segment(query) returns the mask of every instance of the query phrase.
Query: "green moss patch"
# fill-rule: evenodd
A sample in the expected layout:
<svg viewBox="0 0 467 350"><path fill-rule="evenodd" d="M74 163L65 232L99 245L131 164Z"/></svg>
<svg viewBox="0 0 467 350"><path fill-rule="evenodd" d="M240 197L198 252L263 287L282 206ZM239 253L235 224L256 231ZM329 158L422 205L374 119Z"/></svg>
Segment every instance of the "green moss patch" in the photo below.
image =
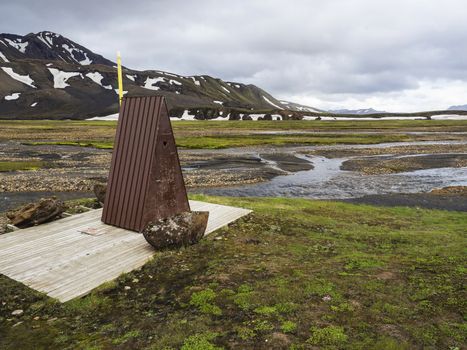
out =
<svg viewBox="0 0 467 350"><path fill-rule="evenodd" d="M44 162L40 161L0 161L0 172L5 172L23 170L37 170L45 166L46 165Z"/></svg>

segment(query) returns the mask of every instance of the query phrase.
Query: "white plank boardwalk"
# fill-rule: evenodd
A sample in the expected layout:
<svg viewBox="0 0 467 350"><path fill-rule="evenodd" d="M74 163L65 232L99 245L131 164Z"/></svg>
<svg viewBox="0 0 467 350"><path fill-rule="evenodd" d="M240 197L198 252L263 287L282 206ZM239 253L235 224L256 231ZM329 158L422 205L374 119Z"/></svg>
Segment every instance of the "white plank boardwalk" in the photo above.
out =
<svg viewBox="0 0 467 350"><path fill-rule="evenodd" d="M142 234L104 224L100 220L102 209L76 215L46 224L5 234L0 236L0 273L64 302L86 294L103 283L114 279L122 273L131 271L140 267L152 257L155 251L145 240ZM196 201L190 201L191 209L195 211L210 211L206 235L248 214L251 210ZM82 233L89 230L92 234Z"/></svg>

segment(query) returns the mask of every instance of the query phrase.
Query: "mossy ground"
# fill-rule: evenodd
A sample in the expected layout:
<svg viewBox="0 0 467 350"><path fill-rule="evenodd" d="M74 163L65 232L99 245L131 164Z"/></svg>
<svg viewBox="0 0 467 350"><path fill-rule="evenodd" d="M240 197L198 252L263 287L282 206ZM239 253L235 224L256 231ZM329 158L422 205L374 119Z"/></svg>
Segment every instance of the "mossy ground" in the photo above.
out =
<svg viewBox="0 0 467 350"><path fill-rule="evenodd" d="M45 166L46 164L45 162L39 161L0 161L0 172L5 172L23 170L36 170L41 168Z"/></svg>
<svg viewBox="0 0 467 350"><path fill-rule="evenodd" d="M401 208L380 208L339 203L291 199L242 199L195 196L196 199L251 208L255 212L226 228L220 230L198 244L182 250L160 252L140 270L122 276L115 281L104 285L86 297L61 304L0 275L0 349L220 349L462 349L466 343L466 304L465 282L467 213ZM18 309L25 310L21 316L13 316L12 312Z"/></svg>
<svg viewBox="0 0 467 350"><path fill-rule="evenodd" d="M183 121L176 121L172 123L178 147L190 148L219 149L223 148L245 146L274 145L278 146L298 144L309 145L357 144L372 144L384 142L419 141L442 140L457 140L466 139L462 134L445 134L450 131L467 131L467 121L441 121L419 120L405 121L397 120L395 121L360 121L356 122L336 121ZM0 140L15 140L33 145L63 145L101 148L105 149L112 148L116 127L116 122L108 121L0 121ZM444 132L443 136L437 135L401 134L400 131L435 131ZM353 130L381 130L380 134L362 134L352 133ZM291 132L286 134L257 134L262 131L286 131ZM318 131L323 133L317 134L302 133L306 131Z"/></svg>

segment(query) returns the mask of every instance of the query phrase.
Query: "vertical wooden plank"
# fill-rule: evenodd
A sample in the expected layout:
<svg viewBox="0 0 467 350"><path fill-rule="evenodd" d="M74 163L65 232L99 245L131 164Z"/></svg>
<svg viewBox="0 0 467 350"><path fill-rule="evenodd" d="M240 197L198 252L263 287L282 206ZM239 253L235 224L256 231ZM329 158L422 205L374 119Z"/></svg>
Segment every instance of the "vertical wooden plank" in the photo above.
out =
<svg viewBox="0 0 467 350"><path fill-rule="evenodd" d="M111 167L109 168L113 169L117 167L117 164L120 160L118 156L119 151L118 148L121 142L122 134L125 128L123 120L125 114L126 115L128 104L127 100L122 102L119 114L119 121L117 125L116 136L114 142L114 146L112 154ZM103 213L102 218L108 221L111 212L109 207L114 200L115 194L114 188L117 180L114 173L110 171L108 180L107 193L105 200Z"/></svg>
<svg viewBox="0 0 467 350"><path fill-rule="evenodd" d="M128 131L128 136L123 142L127 145L125 154L122 156L123 166L121 170L122 172L120 176L121 181L121 185L119 189L117 189L120 193L120 197L118 203L116 214L115 225L121 227L124 223L122 215L124 211L125 204L129 194L129 184L131 180L133 170L130 166L132 155L134 151L135 137L136 130L139 124L141 98L137 96L134 100L135 107L134 112L131 116L130 127Z"/></svg>
<svg viewBox="0 0 467 350"><path fill-rule="evenodd" d="M135 104L136 99L125 99L123 100L128 101L129 107L119 123L124 125L118 145L114 145L118 150L117 156L118 158L117 163L115 168L111 168L109 177L115 178L115 186L113 186L112 190L114 194L113 200L108 203L110 215L109 221L103 221L116 223L118 207L121 199L122 193L121 189L122 187L123 177L125 162L124 162L127 152L128 144L129 132L131 128L132 115L134 114Z"/></svg>
<svg viewBox="0 0 467 350"><path fill-rule="evenodd" d="M131 220L131 209L129 205L133 197L134 185L138 182L135 177L135 173L137 170L136 163L140 150L139 145L141 133L144 128L144 110L146 102L146 99L139 99L133 118L132 128L129 141L130 145L127 156L125 159L125 174L121 177L125 178L125 182L122 186L122 192L124 195L119 206L120 210L119 215L119 221L117 221L117 226L121 226L122 224Z"/></svg>
<svg viewBox="0 0 467 350"><path fill-rule="evenodd" d="M134 196L131 204L131 220L129 224L131 227L135 227L138 220L138 215L141 211L141 205L142 193L146 192L147 185L147 181L145 181L147 170L149 160L148 155L152 154L152 145L155 139L150 137L153 126L156 124L154 110L155 105L158 99L154 98L150 98L147 102L147 107L144 133L141 138L140 143L141 141L139 156L139 162L137 165L138 172L137 173L137 186L134 191Z"/></svg>

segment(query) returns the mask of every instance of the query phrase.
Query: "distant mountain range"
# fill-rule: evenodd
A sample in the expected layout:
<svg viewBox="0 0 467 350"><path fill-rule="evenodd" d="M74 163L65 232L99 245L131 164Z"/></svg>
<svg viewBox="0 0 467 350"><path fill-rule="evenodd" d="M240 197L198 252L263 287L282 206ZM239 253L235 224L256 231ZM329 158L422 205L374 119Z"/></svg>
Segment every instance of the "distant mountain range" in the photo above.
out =
<svg viewBox="0 0 467 350"><path fill-rule="evenodd" d="M354 109L356 110L348 109L344 109L330 110L327 112L334 114L345 114L364 115L373 114L388 113L384 111L379 111L372 108L368 108L366 109Z"/></svg>
<svg viewBox="0 0 467 350"><path fill-rule="evenodd" d="M452 106L448 108L448 110L455 111L467 111L467 103L466 105L462 105Z"/></svg>
<svg viewBox="0 0 467 350"><path fill-rule="evenodd" d="M118 112L117 75L115 63L58 34L47 31L22 36L13 34L0 34L0 119L28 119L32 118L63 119L80 119L111 114ZM199 76L185 76L156 70L140 71L124 68L123 76L125 93L129 95L144 95L161 94L165 96L169 107L171 117L191 119L211 119L219 117L233 119L300 119L304 115L318 115L322 112L314 108L286 101L280 101L257 86L225 81L205 75Z"/></svg>

